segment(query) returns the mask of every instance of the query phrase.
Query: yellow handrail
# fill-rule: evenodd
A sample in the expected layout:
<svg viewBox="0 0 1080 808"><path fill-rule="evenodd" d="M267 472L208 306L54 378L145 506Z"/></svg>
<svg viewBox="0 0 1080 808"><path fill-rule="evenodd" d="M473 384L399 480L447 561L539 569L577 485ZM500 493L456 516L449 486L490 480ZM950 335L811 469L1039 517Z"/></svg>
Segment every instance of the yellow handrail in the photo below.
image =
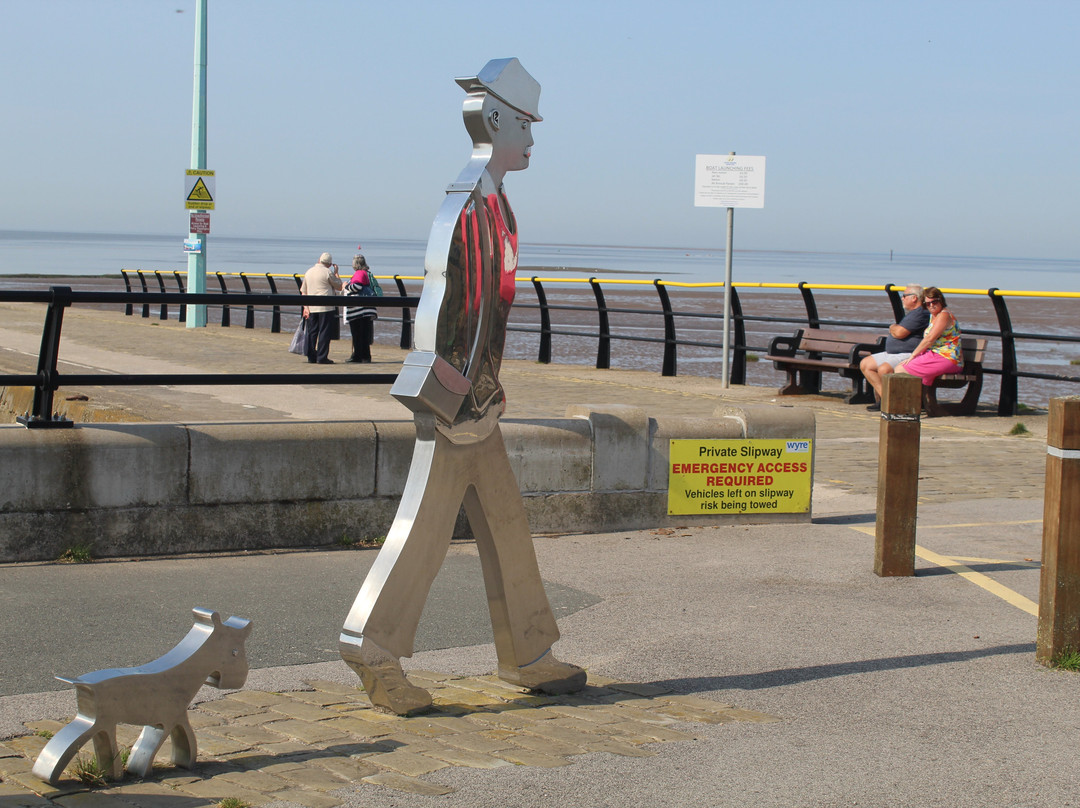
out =
<svg viewBox="0 0 1080 808"><path fill-rule="evenodd" d="M616 278L527 276L517 278L518 284L530 284L535 281L543 283L578 284L588 284L594 280L605 285L615 284L653 287L657 284L669 287L697 289L712 288L723 289L723 282L689 282ZM997 289L992 292L992 296L1002 296L1059 299L1080 299L1080 292L1021 290L1005 290ZM886 292L886 285L803 283L802 287L814 290ZM732 287L740 289L800 289L800 283L782 282L733 282ZM260 278L297 278L302 273L213 272L214 275ZM940 288L944 294L983 296L991 294L991 289L950 288ZM392 280L396 278L411 281L422 281L424 276L408 275L376 275L379 280ZM140 271L124 268L121 273L136 273ZM894 289L903 289L905 284L891 284ZM173 270L157 270L172 274ZM155 270L145 270L152 274Z"/></svg>

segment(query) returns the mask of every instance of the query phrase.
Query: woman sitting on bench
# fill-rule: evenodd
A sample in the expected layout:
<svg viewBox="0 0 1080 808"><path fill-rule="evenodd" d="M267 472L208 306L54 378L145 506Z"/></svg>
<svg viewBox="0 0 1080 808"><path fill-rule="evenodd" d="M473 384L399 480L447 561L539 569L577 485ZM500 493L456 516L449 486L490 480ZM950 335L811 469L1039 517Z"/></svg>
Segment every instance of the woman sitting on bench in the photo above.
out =
<svg viewBox="0 0 1080 808"><path fill-rule="evenodd" d="M931 317L922 340L912 352L911 357L897 366L895 371L921 377L923 386L930 386L936 378L944 374L961 372L963 364L960 342L961 332L955 317L947 308L944 296L938 287L928 287L924 294L924 304Z"/></svg>

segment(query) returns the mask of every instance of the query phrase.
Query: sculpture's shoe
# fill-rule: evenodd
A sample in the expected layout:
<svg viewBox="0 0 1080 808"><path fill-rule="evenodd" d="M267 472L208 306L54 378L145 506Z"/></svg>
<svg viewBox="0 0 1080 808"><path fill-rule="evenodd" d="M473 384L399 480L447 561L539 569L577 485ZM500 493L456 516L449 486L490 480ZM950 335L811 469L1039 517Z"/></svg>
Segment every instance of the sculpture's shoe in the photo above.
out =
<svg viewBox="0 0 1080 808"><path fill-rule="evenodd" d="M576 692L586 685L587 675L585 670L575 665L558 660L549 649L542 657L531 664L515 668L508 668L500 665L498 675L503 680L519 686L551 694L562 694Z"/></svg>
<svg viewBox="0 0 1080 808"><path fill-rule="evenodd" d="M426 710L431 707L432 701L430 694L425 689L412 685L406 678L398 659L369 639L342 634L339 638L339 650L343 660L358 674L373 706L401 715L409 715Z"/></svg>

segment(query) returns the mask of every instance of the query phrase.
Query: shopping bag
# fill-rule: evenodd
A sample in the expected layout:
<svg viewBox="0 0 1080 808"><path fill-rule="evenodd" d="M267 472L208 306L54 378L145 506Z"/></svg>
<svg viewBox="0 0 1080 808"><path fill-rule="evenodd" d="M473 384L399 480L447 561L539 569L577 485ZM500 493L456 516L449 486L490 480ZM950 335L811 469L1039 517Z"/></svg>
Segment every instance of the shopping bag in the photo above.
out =
<svg viewBox="0 0 1080 808"><path fill-rule="evenodd" d="M302 318L299 323L293 336L289 348L289 352L300 355L306 355L306 328L307 320Z"/></svg>

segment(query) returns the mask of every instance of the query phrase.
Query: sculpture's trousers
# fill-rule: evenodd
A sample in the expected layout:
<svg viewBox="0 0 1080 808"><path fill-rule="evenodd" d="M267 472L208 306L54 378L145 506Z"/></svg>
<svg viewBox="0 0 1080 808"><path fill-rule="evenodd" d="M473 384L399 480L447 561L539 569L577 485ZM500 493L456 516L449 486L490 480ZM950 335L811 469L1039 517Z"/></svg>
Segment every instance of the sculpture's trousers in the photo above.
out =
<svg viewBox="0 0 1080 808"><path fill-rule="evenodd" d="M436 430L431 417L416 417L417 440L403 496L387 539L359 592L342 630L346 634L368 638L396 657L409 657L413 652L415 632L432 583L446 555L462 501L476 540L483 572L497 655L501 667L521 667L537 660L558 640L558 631L541 579L523 504L498 425L482 442L457 446Z"/></svg>

